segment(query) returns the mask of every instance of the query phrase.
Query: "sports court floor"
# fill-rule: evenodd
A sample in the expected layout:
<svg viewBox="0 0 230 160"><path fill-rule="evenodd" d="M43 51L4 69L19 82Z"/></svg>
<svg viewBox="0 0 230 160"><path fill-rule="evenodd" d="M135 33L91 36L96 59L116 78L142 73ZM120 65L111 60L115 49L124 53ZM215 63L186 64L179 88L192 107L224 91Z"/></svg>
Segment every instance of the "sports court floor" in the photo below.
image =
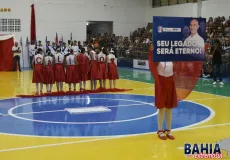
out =
<svg viewBox="0 0 230 160"><path fill-rule="evenodd" d="M77 96L49 97L33 98L14 98L19 94L32 94L35 90L35 85L31 84L32 72L30 70L19 73L13 72L0 72L0 110L4 115L0 120L0 159L5 160L113 160L150 160L154 159L159 160L180 160L185 159L183 148L184 143L214 143L219 141L224 138L230 138L230 83L226 82L222 88L220 85L213 86L211 80L200 79L195 89L186 100L179 103L179 107L173 110L173 133L177 139L173 141L169 140L163 141L158 139L156 134L157 128L157 111L154 106L154 90L153 80L149 72L141 70L135 70L123 68L119 70L120 79L117 83L117 88L130 88L134 90L128 92L120 93L92 94ZM65 109L70 108L96 107L101 106L106 108L110 111L97 113L79 114L71 114ZM223 152L227 159L226 151Z"/></svg>

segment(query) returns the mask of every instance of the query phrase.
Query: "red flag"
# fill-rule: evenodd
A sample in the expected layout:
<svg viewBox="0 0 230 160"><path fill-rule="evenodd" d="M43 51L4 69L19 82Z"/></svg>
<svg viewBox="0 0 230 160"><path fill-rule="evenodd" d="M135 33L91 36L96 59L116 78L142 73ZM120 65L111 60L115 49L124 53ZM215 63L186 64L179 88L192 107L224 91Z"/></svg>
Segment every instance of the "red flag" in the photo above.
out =
<svg viewBox="0 0 230 160"><path fill-rule="evenodd" d="M34 4L32 4L31 7L31 24L30 37L30 41L31 41L35 42L36 38L36 26L35 13Z"/></svg>
<svg viewBox="0 0 230 160"><path fill-rule="evenodd" d="M194 88L199 78L203 64L203 62L197 62L174 62L173 65L174 77L174 81L176 89L177 99L181 101L188 97ZM157 68L157 63L155 62L153 62L153 58L152 47L149 51L148 56L149 67L155 82L155 96L161 97L161 84L158 73ZM161 103L160 102L160 100L158 98L159 102L156 101L155 104Z"/></svg>
<svg viewBox="0 0 230 160"><path fill-rule="evenodd" d="M56 45L58 45L58 34L56 32L56 37L55 42L56 40Z"/></svg>

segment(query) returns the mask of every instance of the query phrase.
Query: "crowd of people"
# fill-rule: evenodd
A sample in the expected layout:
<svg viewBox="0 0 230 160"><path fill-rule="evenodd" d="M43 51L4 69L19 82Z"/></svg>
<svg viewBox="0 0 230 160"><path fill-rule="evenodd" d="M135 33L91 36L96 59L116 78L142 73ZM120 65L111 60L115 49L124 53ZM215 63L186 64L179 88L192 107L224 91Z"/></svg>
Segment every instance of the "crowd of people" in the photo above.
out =
<svg viewBox="0 0 230 160"><path fill-rule="evenodd" d="M95 42L101 45L105 44L109 44L111 46L115 48L119 48L119 51L123 53L121 54L114 53L119 57L140 58L147 58L147 52L149 47L152 42L152 23L148 23L146 27L139 28L131 33L129 37L118 36L109 34L105 34L87 35L87 43L93 43ZM230 56L224 53L229 53L230 47L230 16L227 21L224 16L221 17L215 17L217 18L210 17L206 25L206 42L205 46L206 52L206 61L203 68L201 76L204 77L214 77L213 70L213 58L216 56L213 56L214 52L214 45L215 41L221 45L222 49L221 53L223 61L221 65L222 70L228 68L227 64L230 60Z"/></svg>
<svg viewBox="0 0 230 160"><path fill-rule="evenodd" d="M138 52L146 53L152 42L152 23L148 23L146 27L139 28L131 33L129 37L117 36L114 34L104 33L106 34L97 33L99 34L88 34L87 39L82 45L80 41L72 41L70 40L66 43L61 41L57 44L53 42L51 45L47 40L46 45L42 45L40 40L37 45L32 42L29 46L29 53L32 67L35 63L34 77L33 82L36 83L37 89L37 94L39 94L38 83L41 83L40 91L42 94L42 84L47 84L47 91L50 92L52 89L52 84L56 82L58 91L63 91L63 82L69 83L69 90L71 90L71 83L74 83L74 92L76 89L76 83L80 83L80 90L85 90L85 80L91 80L91 90L96 89L96 81L100 79L100 87L105 87L105 81L103 82L107 78L107 73L110 74L109 80L114 80L118 79L117 71L111 71L108 66L114 63L115 56L117 56L116 52L117 48L122 51L127 55L139 54ZM205 45L206 53L206 62L204 65L201 75L203 77L214 77L214 83L216 83L216 77L213 73L217 71L221 72L222 65L225 61L229 62L229 56L222 61L221 57L230 46L230 16L228 20L223 17L214 18L210 17L206 25L206 36L207 40ZM36 74L36 69L41 63L46 69L38 69L39 74ZM86 70L83 71L87 73L87 79L83 73L82 67L78 67L84 64ZM79 72L75 78L72 77L72 71ZM50 72L50 64L53 68L55 67L54 73ZM83 55L88 58L87 61L79 55ZM86 62L91 65L87 70ZM45 75L45 74L55 74L50 77ZM41 61L36 61L36 57L43 60ZM220 56L216 56L217 51ZM70 66L75 65L75 70L74 68ZM51 78L48 80L44 80L49 77ZM222 77L220 76L220 81L222 81ZM41 71L44 73L42 77ZM61 67L58 67L61 62ZM110 88L113 86L110 83ZM64 73L63 69L66 68ZM109 50L105 48L111 48ZM36 51L39 53L36 55ZM101 67L105 65L107 67ZM100 74L98 79L98 73ZM100 75L103 74L102 78Z"/></svg>
<svg viewBox="0 0 230 160"><path fill-rule="evenodd" d="M86 81L90 81L91 87L91 91L97 90L97 82L99 79L100 85L100 90L106 90L106 81L108 78L110 86L110 90L116 88L116 80L119 79L117 68L115 63L115 59L114 52L112 48L105 48L101 47L96 49L91 45L84 47L76 44L76 41L74 41L73 45L67 47L65 43L61 43L61 46L49 45L48 41L46 47L39 45L34 47L30 45L30 53L32 58L33 74L33 78L32 82L36 84L36 95L43 95L43 84L47 84L46 85L47 94L52 92L53 85L56 81L57 92L64 92L63 87L63 83L67 83L69 87L69 92L76 92L77 88L76 87L79 82L80 86L80 92L86 92ZM72 91L72 84L74 88ZM44 52L44 48L46 49ZM35 50L32 49L35 48Z"/></svg>

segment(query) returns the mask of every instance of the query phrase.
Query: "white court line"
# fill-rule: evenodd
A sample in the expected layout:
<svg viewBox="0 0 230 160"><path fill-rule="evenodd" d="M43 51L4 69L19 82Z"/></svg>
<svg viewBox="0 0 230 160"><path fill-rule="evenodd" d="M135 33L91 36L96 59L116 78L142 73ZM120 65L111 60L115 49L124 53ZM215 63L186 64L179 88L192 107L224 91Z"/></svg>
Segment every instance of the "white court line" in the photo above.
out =
<svg viewBox="0 0 230 160"><path fill-rule="evenodd" d="M125 135L123 136L118 136L102 138L98 138L89 140L84 140L68 142L58 143L49 144L43 145L39 145L23 147L14 148L4 149L0 150L0 152L6 152L22 150L33 149L49 147L60 146L64 145L77 144L91 142L101 141L105 140L109 140L121 138L131 137L138 136L136 135ZM201 128L208 128L218 126L223 126L230 125L230 123L223 123L225 124L220 124L210 125L198 127L182 129L183 130L191 130ZM150 133L146 133L149 134L153 134L157 132L152 132ZM178 131L182 131L178 129L173 132Z"/></svg>
<svg viewBox="0 0 230 160"><path fill-rule="evenodd" d="M18 113L13 114L15 115L19 115L34 114L47 113L58 112L62 112L67 110L51 110L53 111L48 111L34 112L30 112ZM125 105L120 105L110 106L106 106L106 107L111 108L115 107L114 108L116 107L127 106L131 107L132 106L144 105L142 104L129 104ZM3 116L9 116L9 114L3 114Z"/></svg>
<svg viewBox="0 0 230 160"><path fill-rule="evenodd" d="M208 98L200 99L196 99L186 100L189 101L201 101L210 100L223 99L230 99L230 97L217 97L215 98Z"/></svg>

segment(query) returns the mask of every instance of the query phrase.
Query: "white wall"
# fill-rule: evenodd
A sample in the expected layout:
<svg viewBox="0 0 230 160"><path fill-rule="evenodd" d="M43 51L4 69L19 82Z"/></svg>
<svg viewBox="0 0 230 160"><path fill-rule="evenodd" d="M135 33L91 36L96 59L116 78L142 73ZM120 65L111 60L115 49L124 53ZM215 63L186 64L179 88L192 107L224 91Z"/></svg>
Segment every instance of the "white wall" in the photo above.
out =
<svg viewBox="0 0 230 160"><path fill-rule="evenodd" d="M207 1L203 1L202 6L202 12L201 10L202 17L206 18L213 17L221 16L225 16L226 19L228 19L230 15L230 8L229 10L230 4L230 0L209 0Z"/></svg>
<svg viewBox="0 0 230 160"><path fill-rule="evenodd" d="M131 31L135 30L136 28L146 26L146 23L144 18L145 16L146 3L143 3L147 0L78 0L12 0L0 0L1 6L3 8L11 8L13 12L9 13L1 13L0 18L20 18L22 23L22 31L19 33L14 33L18 42L22 36L25 45L26 37L30 35L30 26L31 4L35 3L36 26L37 40L41 40L44 44L46 35L50 41L55 41L56 31L60 39L63 35L64 41L70 40L70 33L72 32L73 39L84 41L86 38L86 21L113 21L113 32L117 35L129 36ZM24 58L25 66L28 67L27 51Z"/></svg>
<svg viewBox="0 0 230 160"><path fill-rule="evenodd" d="M55 39L55 34L57 31L59 35L63 35L65 41L70 38L70 32L73 31L73 39L81 40L81 41L85 40L86 36L86 21L114 21L114 33L117 35L129 35L130 30L132 30L138 27L145 25L145 22L142 14L145 10L145 5L143 5L141 0L115 0L117 1L109 0L53 0L44 1L46 0L41 0L35 3L37 16L37 33L39 38L43 40L47 34L49 39Z"/></svg>
<svg viewBox="0 0 230 160"><path fill-rule="evenodd" d="M11 33L15 35L15 38L19 43L21 36L23 40L23 48L24 50L23 55L23 59L21 57L21 66L23 66L23 60L24 58L24 66L27 67L28 67L28 61L29 63L28 57L27 50L25 46L26 39L27 35L29 38L30 34L30 12L31 0L23 0L23 4L22 6L22 1L16 0L0 0L1 8L11 8L11 12L0 12L0 18L15 18L21 19L21 32L19 32ZM10 34L9 32L5 32L2 34ZM2 33L1 31L0 33Z"/></svg>
<svg viewBox="0 0 230 160"><path fill-rule="evenodd" d="M145 19L146 22L152 22L153 16L169 16L186 17L196 17L197 15L197 4L192 3L188 3L186 4L182 4L178 5L168 6L156 8L152 8L148 7L145 14L146 14Z"/></svg>

